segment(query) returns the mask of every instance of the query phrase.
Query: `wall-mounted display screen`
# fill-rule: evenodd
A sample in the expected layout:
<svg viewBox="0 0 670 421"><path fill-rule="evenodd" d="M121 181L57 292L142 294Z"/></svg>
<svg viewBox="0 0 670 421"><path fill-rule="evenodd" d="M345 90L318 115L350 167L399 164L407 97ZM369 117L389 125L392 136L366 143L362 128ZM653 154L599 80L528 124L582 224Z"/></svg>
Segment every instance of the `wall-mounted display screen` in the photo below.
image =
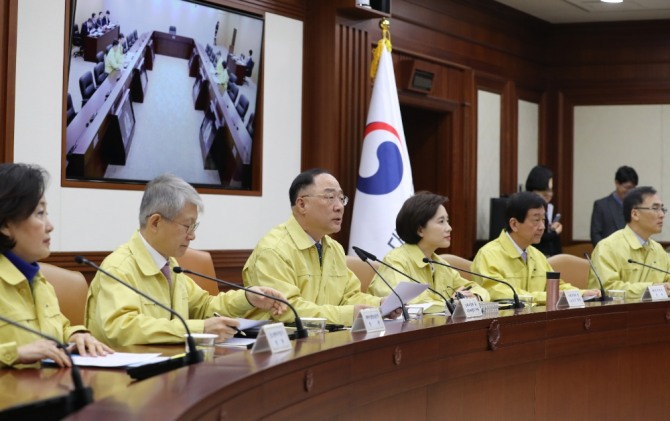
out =
<svg viewBox="0 0 670 421"><path fill-rule="evenodd" d="M76 116L68 123L64 112L65 137L64 142L65 182L100 181L121 184L142 184L163 173L172 172L195 186L224 190L241 189L260 189L260 181L253 179L254 167L261 162L253 157L260 149L260 140L253 137L260 94L259 79L261 64L264 22L262 18L206 2L182 0L71 0L71 47L68 58L67 94L71 96ZM201 126L214 113L220 117L220 129L212 132L210 142L201 142ZM118 156L113 130L119 122L124 130L121 137L125 156ZM133 130L118 118L129 115L125 110L130 110L134 119ZM123 95L129 96L127 105Z"/></svg>

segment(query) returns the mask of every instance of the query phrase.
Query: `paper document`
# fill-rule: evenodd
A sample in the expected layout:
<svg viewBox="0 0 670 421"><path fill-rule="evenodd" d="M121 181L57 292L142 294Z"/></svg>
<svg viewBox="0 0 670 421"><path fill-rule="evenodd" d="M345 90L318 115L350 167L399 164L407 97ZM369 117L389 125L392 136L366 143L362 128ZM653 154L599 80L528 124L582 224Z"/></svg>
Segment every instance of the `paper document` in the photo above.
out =
<svg viewBox="0 0 670 421"><path fill-rule="evenodd" d="M411 282L400 282L394 289L396 293L400 296L402 302L406 304L426 290L429 286L426 284L422 284ZM396 295L391 292L384 301L381 307L382 318L386 316L393 311L402 306Z"/></svg>
<svg viewBox="0 0 670 421"><path fill-rule="evenodd" d="M72 355L73 363L78 366L111 368L114 367L124 367L133 364L142 363L146 361L152 360L161 355L160 353L130 353L117 352L105 356L91 357L85 357L78 355ZM42 362L49 364L56 364L52 359L46 359Z"/></svg>
<svg viewBox="0 0 670 421"><path fill-rule="evenodd" d="M247 348L252 345L256 342L256 338L241 338L233 337L223 341L225 342L214 344L218 347L231 348Z"/></svg>
<svg viewBox="0 0 670 421"><path fill-rule="evenodd" d="M263 325L269 323L269 320L256 320L240 318L236 318L239 322L240 323L238 328L241 330L244 330L262 326Z"/></svg>

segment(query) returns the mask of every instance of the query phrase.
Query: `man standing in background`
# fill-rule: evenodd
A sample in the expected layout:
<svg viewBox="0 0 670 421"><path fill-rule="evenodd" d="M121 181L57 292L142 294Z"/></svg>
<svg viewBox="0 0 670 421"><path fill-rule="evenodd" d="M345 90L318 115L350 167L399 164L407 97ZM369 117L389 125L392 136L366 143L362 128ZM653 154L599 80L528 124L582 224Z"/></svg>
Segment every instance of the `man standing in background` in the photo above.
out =
<svg viewBox="0 0 670 421"><path fill-rule="evenodd" d="M609 195L594 202L593 210L591 219L590 234L591 241L594 247L599 241L625 226L625 220L623 210L623 200L626 193L637 186L638 182L638 176L635 170L629 166L622 166L617 169L615 176L615 190Z"/></svg>

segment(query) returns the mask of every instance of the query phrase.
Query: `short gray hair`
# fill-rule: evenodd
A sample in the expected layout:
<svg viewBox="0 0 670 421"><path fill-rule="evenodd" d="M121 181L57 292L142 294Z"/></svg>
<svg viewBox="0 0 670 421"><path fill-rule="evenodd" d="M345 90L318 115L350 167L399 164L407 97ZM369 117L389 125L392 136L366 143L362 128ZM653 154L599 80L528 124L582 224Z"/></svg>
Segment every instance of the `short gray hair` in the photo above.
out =
<svg viewBox="0 0 670 421"><path fill-rule="evenodd" d="M147 185L141 203L139 216L140 228L145 228L148 217L157 213L169 219L174 219L181 212L185 205L189 203L195 205L200 214L204 209L201 197L197 192L190 184L178 177L168 172L153 179Z"/></svg>

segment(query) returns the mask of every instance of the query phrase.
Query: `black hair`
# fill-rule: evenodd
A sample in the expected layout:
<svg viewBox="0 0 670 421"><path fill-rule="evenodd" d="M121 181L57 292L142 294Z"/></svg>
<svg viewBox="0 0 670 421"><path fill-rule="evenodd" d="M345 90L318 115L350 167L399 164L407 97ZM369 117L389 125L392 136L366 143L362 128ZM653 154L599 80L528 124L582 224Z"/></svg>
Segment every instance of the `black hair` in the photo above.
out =
<svg viewBox="0 0 670 421"><path fill-rule="evenodd" d="M531 169L526 180L525 189L527 191L533 192L536 191L545 191L549 189L549 180L553 178L553 174L551 170L546 167L538 165Z"/></svg>
<svg viewBox="0 0 670 421"><path fill-rule="evenodd" d="M509 222L511 218L515 218L518 222L523 223L529 210L534 209L544 208L545 204L544 199L540 196L534 193L527 191L519 192L512 195L508 198L505 211L506 227L506 232L511 232L512 230Z"/></svg>
<svg viewBox="0 0 670 421"><path fill-rule="evenodd" d="M47 171L38 166L20 163L5 163L0 165L0 227L4 227L11 222L20 222L30 217L37 207L44 194L47 182L49 177ZM16 241L0 232L0 253L10 250L16 245Z"/></svg>
<svg viewBox="0 0 670 421"><path fill-rule="evenodd" d="M409 244L417 244L421 239L418 233L419 228L425 227L428 221L434 217L440 206L448 201L447 197L431 193L432 192L422 191L415 194L404 202L396 218L396 230L400 238L405 242Z"/></svg>
<svg viewBox="0 0 670 421"><path fill-rule="evenodd" d="M329 172L321 168L312 168L314 169L307 170L299 174L293 181L289 189L289 196L291 207L295 205L298 197L298 193L308 186L314 184L314 178L321 174L330 174Z"/></svg>
<svg viewBox="0 0 670 421"><path fill-rule="evenodd" d="M646 197L655 195L658 192L652 187L644 186L632 189L626 194L623 200L623 206L624 218L626 223L631 223L631 218L632 210L636 207L643 203Z"/></svg>
<svg viewBox="0 0 670 421"><path fill-rule="evenodd" d="M618 168L615 175L615 181L620 184L627 183L625 182L630 182L637 186L638 182L638 175L632 167L624 165Z"/></svg>

